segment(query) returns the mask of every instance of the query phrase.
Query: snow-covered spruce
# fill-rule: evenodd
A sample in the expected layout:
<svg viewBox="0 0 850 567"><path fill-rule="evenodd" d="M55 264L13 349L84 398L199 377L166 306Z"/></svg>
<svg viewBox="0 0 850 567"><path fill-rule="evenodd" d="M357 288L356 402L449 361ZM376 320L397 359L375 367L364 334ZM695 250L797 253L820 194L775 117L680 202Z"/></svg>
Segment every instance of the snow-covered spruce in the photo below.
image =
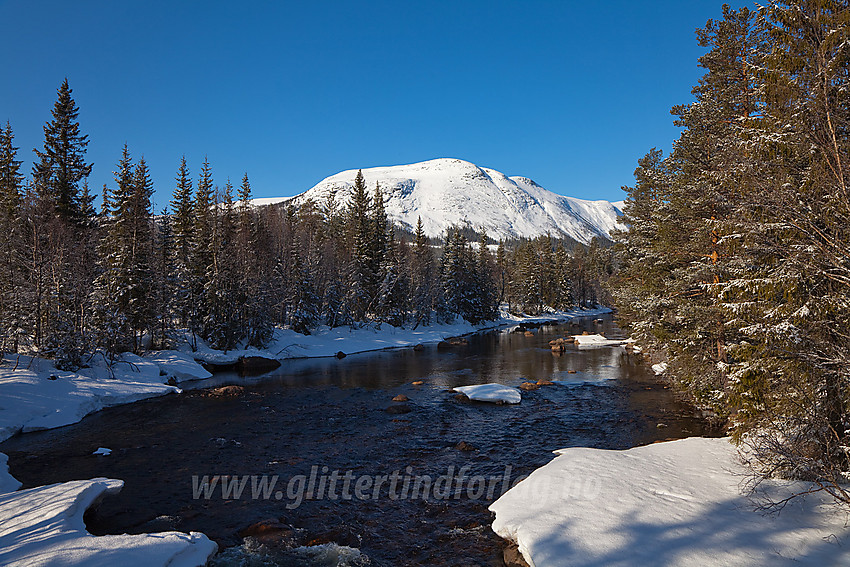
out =
<svg viewBox="0 0 850 567"><path fill-rule="evenodd" d="M575 447L558 451L559 457L537 470L489 507L497 515L492 527L499 536L515 542L531 567L660 565L706 567L725 565L774 566L834 566L850 564L850 532L845 515L830 505L827 495L814 494L791 501L779 515L765 515L754 509L754 502L740 491L746 472L728 439L691 438L619 451ZM808 488L806 483L769 481L761 485L775 501Z"/></svg>

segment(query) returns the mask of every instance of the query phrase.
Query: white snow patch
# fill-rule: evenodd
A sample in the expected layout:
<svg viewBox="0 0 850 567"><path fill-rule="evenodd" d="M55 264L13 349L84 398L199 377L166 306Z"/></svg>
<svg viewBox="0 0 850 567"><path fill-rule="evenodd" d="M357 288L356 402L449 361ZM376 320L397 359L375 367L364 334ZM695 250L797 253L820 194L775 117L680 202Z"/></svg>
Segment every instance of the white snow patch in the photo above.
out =
<svg viewBox="0 0 850 567"><path fill-rule="evenodd" d="M815 494L791 501L779 515L764 515L754 510L752 501L742 494L740 487L746 472L728 439L691 438L619 451L584 448L571 448L558 451L559 457L534 472L489 507L497 515L492 527L499 536L517 542L521 553L532 567L551 566L647 565L694 566L747 565L755 566L850 565L849 527L845 515L836 511L825 495ZM764 486L777 499L810 486L804 483L771 481Z"/></svg>
<svg viewBox="0 0 850 567"><path fill-rule="evenodd" d="M267 197L263 198L257 198L251 199L250 204L254 207L258 207L270 205L283 203L291 199L290 197Z"/></svg>
<svg viewBox="0 0 850 567"><path fill-rule="evenodd" d="M111 455L112 451L111 449L101 447L92 453L92 455L108 456Z"/></svg>
<svg viewBox="0 0 850 567"><path fill-rule="evenodd" d="M86 531L83 519L84 512L105 495L118 493L124 484L120 480L98 478L90 480L74 481L14 492L0 494L0 564L10 566L52 565L101 567L149 567L158 565L172 567L195 567L204 565L217 549L216 544L200 533L167 532L154 534L93 536Z"/></svg>
<svg viewBox="0 0 850 567"><path fill-rule="evenodd" d="M668 364L665 362L655 364L650 367L656 375L661 375L665 373L668 368Z"/></svg>
<svg viewBox="0 0 850 567"><path fill-rule="evenodd" d="M602 347L622 345L626 342L625 340L615 339L610 339L598 334L590 334L588 335L574 335L575 344L580 347Z"/></svg>
<svg viewBox="0 0 850 567"><path fill-rule="evenodd" d="M212 374L195 361L193 357L186 353L174 350L167 350L163 351L157 351L146 354L145 357L153 362L159 367L161 372L168 378L174 378L178 383L183 381L200 380L210 378Z"/></svg>
<svg viewBox="0 0 850 567"><path fill-rule="evenodd" d="M0 453L0 494L12 492L19 489L22 484L9 473L8 464L8 457L6 454Z"/></svg>
<svg viewBox="0 0 850 567"><path fill-rule="evenodd" d="M470 400L477 401L499 403L517 404L521 402L521 394L519 390L515 388L496 383L490 383L486 384L463 386L454 388L455 391L465 394Z"/></svg>

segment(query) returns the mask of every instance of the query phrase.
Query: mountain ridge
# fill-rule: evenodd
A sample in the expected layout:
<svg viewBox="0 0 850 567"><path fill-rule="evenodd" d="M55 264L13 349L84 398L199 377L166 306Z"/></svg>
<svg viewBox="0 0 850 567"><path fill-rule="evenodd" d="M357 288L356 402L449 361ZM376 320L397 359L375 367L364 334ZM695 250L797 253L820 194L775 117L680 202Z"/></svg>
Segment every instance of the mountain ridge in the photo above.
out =
<svg viewBox="0 0 850 567"><path fill-rule="evenodd" d="M396 223L410 230L414 229L418 218L422 218L423 227L428 237L440 237L450 225L468 226L476 231L485 230L489 236L497 239L530 238L550 234L555 237L569 237L586 244L594 237L610 238L610 231L621 226L618 221L623 212L610 202L603 200L591 201L560 195L545 189L530 178L521 176L510 177L499 171L454 158L440 158L412 164L366 168L362 169L368 190L373 196L376 183L381 185L388 217ZM332 195L337 203L344 204L350 200L357 169L351 169L329 176L310 189L285 201L298 205L309 199L323 205Z"/></svg>

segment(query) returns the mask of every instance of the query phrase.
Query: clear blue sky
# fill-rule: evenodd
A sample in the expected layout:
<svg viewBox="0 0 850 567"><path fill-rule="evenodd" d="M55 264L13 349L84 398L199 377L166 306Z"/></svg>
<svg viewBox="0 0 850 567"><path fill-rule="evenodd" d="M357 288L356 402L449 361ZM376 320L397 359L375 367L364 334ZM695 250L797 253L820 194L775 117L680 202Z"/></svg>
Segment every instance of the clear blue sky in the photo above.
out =
<svg viewBox="0 0 850 567"><path fill-rule="evenodd" d="M620 186L632 183L636 160L654 146L667 150L678 133L668 112L672 105L692 100L690 90L701 74L694 30L721 14L721 2L710 0L636 2L632 0L588 1L271 2L77 1L0 0L0 34L3 38L3 69L0 80L0 121L10 120L28 172L62 79L67 75L79 108L81 127L90 137L88 157L95 164L90 183L96 192L111 176L125 141L134 157L144 155L152 171L158 210L169 201L180 156L186 154L194 178L208 154L217 184L229 177L236 185L247 170L257 197L294 195L340 170L409 163L440 157L457 157L513 175L527 176L554 192L585 198L617 200L623 198Z"/></svg>

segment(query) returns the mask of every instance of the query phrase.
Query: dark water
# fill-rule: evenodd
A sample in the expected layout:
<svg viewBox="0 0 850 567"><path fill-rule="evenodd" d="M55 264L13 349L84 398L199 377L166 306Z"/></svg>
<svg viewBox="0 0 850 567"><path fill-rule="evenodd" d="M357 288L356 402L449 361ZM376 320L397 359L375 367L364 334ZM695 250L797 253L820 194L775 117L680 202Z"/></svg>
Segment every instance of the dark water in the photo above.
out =
<svg viewBox="0 0 850 567"><path fill-rule="evenodd" d="M286 362L276 373L248 379L219 375L206 384L239 383L245 390L234 396L215 396L203 389L104 410L73 426L15 437L0 445L9 456L11 471L26 487L100 476L123 479L126 485L118 496L108 498L86 518L92 533L138 533L162 530L203 531L223 548L244 544L239 531L259 521L276 521L274 528L258 539L248 538L249 554L230 552L222 563L261 565L337 564L336 559L310 560L287 549L331 542L359 550L363 554L345 565L502 565L503 542L489 529L491 498L440 498L392 499L384 489L376 499L310 499L295 507L286 485L315 471L350 471L351 478L392 474L429 475L434 479L465 466L468 477L503 475L509 466L512 481L551 460L553 450L571 446L622 449L663 439L710 434L706 424L621 348L571 349L558 357L549 351L548 340L581 330L570 325L537 329L533 338L503 330L469 337L469 345L442 351L430 346L420 353L408 349L330 359ZM249 484L240 499L223 499L219 487L210 499L193 497L193 475L277 475L282 498L252 499ZM524 393L521 405L511 406L458 401L447 389L454 386L491 382L517 386L524 380L560 380L559 384ZM607 319L601 324L588 319L580 322L582 329L618 332ZM114 450L108 458L90 455L99 446ZM388 413L390 406L408 406L409 413ZM391 402L398 393L409 397L409 403ZM474 450L456 448L463 441Z"/></svg>

